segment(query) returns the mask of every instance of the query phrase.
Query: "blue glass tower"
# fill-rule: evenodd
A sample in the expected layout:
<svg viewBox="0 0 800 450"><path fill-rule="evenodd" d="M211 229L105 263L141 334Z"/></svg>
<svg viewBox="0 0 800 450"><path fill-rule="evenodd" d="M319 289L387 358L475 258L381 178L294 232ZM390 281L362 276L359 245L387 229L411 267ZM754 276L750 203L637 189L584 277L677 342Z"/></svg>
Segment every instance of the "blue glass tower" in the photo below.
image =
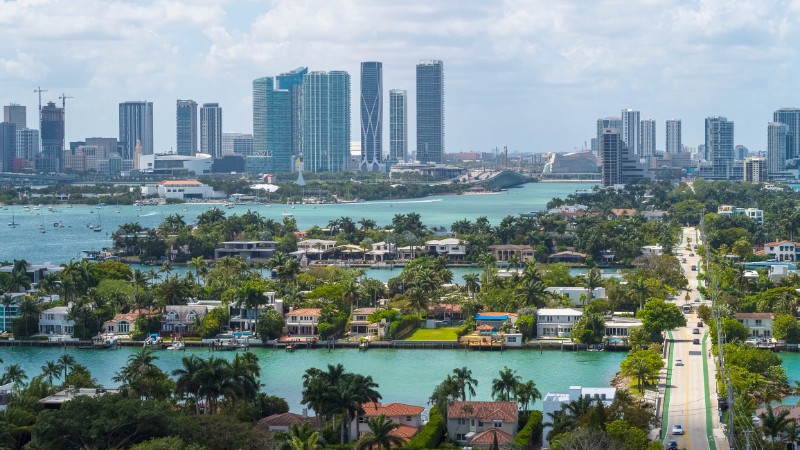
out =
<svg viewBox="0 0 800 450"><path fill-rule="evenodd" d="M422 162L442 163L444 154L444 94L443 63L439 60L421 62L416 67L417 139L417 159Z"/></svg>
<svg viewBox="0 0 800 450"><path fill-rule="evenodd" d="M303 82L304 97L303 108L303 153L304 169L313 172L336 172L349 169L350 150L350 75L343 71L332 71L330 72L311 72L305 75Z"/></svg>

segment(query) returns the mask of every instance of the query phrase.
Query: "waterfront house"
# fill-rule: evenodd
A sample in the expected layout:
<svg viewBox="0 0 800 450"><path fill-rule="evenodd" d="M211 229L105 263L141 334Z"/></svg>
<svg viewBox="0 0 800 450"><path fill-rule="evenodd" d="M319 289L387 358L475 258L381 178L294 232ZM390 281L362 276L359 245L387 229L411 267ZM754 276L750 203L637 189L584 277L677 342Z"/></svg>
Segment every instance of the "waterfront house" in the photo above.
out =
<svg viewBox="0 0 800 450"><path fill-rule="evenodd" d="M498 443L501 447L505 444L512 442L517 432L518 422L518 412L516 402L453 401L447 408L447 434L459 444L479 448L487 448L491 445L496 432Z"/></svg>
<svg viewBox="0 0 800 450"><path fill-rule="evenodd" d="M69 318L69 308L65 306L59 306L50 308L41 312L39 319L39 333L49 335L55 334L58 335L72 335L74 330L75 321Z"/></svg>
<svg viewBox="0 0 800 450"><path fill-rule="evenodd" d="M642 326L642 322L641 319L634 318L632 312L629 316L616 313L605 317L605 336L612 338L627 338L633 330Z"/></svg>
<svg viewBox="0 0 800 450"><path fill-rule="evenodd" d="M559 252L549 255L550 261L554 263L579 263L581 264L585 262L587 255L583 253L572 251L562 251L564 252Z"/></svg>
<svg viewBox="0 0 800 450"><path fill-rule="evenodd" d="M537 313L536 324L538 337L555 337L568 338L574 325L582 315L582 310L571 308L540 308Z"/></svg>
<svg viewBox="0 0 800 450"><path fill-rule="evenodd" d="M616 388L603 388L574 386L570 386L569 391L565 393L555 392L548 392L544 398L542 404L542 412L544 417L549 417L548 414L561 410L564 405L572 401L578 400L581 397L590 399L594 402L602 402L605 406L609 406L613 403L616 392ZM547 435L553 427L545 426L542 433L543 439L543 448L549 448L549 443L547 440Z"/></svg>
<svg viewBox="0 0 800 450"><path fill-rule="evenodd" d="M335 250L336 244L336 240L310 239L297 242L297 251L291 252L290 256L300 259L305 256L309 260L317 260L328 259L326 255L332 254Z"/></svg>
<svg viewBox="0 0 800 450"><path fill-rule="evenodd" d="M436 256L443 256L450 260L460 260L465 257L467 249L466 244L458 239L452 238L445 238L447 239L425 241L426 250L429 255Z"/></svg>
<svg viewBox="0 0 800 450"><path fill-rule="evenodd" d="M271 258L276 250L277 245L277 241L226 241L221 243L222 247L214 249L214 258L217 259L224 257L239 257L249 262L253 262L258 259L264 261Z"/></svg>
<svg viewBox="0 0 800 450"><path fill-rule="evenodd" d="M567 296L574 305L585 305L589 292L588 288L580 287L547 287L545 290L559 296ZM606 291L604 287L593 288L592 295L593 299L602 299L606 298Z"/></svg>
<svg viewBox="0 0 800 450"><path fill-rule="evenodd" d="M493 331L499 331L504 324L514 326L517 320L517 313L499 312L482 312L475 315L476 329L477 329L483 325L490 326Z"/></svg>
<svg viewBox="0 0 800 450"><path fill-rule="evenodd" d="M146 311L140 311L138 310L123 314L117 314L110 320L103 323L102 330L104 334L130 334L136 332L136 319L143 315L146 316L158 315L158 312Z"/></svg>
<svg viewBox="0 0 800 450"><path fill-rule="evenodd" d="M26 294L21 293L7 293L3 296L8 296L12 299L8 306L0 302L0 331L5 332L12 332L12 323L16 318L20 317L19 302Z"/></svg>
<svg viewBox="0 0 800 450"><path fill-rule="evenodd" d="M288 335L294 337L316 337L318 334L318 326L321 314L321 309L315 308L303 308L299 309L291 310L285 315L285 319Z"/></svg>
<svg viewBox="0 0 800 450"><path fill-rule="evenodd" d="M371 246L371 250L365 253L366 259L378 262L395 259L397 252L397 248L395 244L382 241L377 243L373 243Z"/></svg>
<svg viewBox="0 0 800 450"><path fill-rule="evenodd" d="M420 256L425 253L425 248L421 246L408 246L402 247L397 248L397 254L399 259L405 260L412 259L416 257Z"/></svg>
<svg viewBox="0 0 800 450"><path fill-rule="evenodd" d="M212 308L207 305L193 304L186 305L167 305L165 313L162 316L162 332L173 332L185 334L194 332L196 322L201 321Z"/></svg>
<svg viewBox="0 0 800 450"><path fill-rule="evenodd" d="M382 415L391 422L398 425L390 434L400 437L406 441L419 432L422 424L421 415L425 408L424 407L400 403L383 404L378 402L376 403L367 403L361 406L364 410L364 414L357 415L353 420L350 427L350 440L354 441L361 437L361 435L370 431L367 424L367 420L375 418Z"/></svg>
<svg viewBox="0 0 800 450"><path fill-rule="evenodd" d="M211 186L202 183L196 180L166 180L159 183L156 189L159 197L167 199L172 198L186 200L220 198L224 198L224 193L215 192Z"/></svg>
<svg viewBox="0 0 800 450"><path fill-rule="evenodd" d="M44 398L38 401L47 409L58 409L65 403L79 396L96 397L103 396L109 394L116 394L120 391L116 389L94 388L71 388L69 389L63 390Z"/></svg>
<svg viewBox="0 0 800 450"><path fill-rule="evenodd" d="M765 244L763 250L764 254L768 255L773 260L781 262L795 262L800 261L800 243L784 240L781 241L771 242Z"/></svg>
<svg viewBox="0 0 800 450"><path fill-rule="evenodd" d="M282 301L276 301L275 292L263 292L266 299L266 303L255 308L249 308L243 303L237 306L236 302L228 304L229 316L229 321L228 325L231 330L252 331L256 329L257 320L266 310L273 309L283 315L283 305Z"/></svg>
<svg viewBox="0 0 800 450"><path fill-rule="evenodd" d="M354 336L378 336L380 334L380 323L371 323L369 320L369 316L379 310L376 308L366 307L364 308L357 308L353 310L350 323L350 334Z"/></svg>
<svg viewBox="0 0 800 450"><path fill-rule="evenodd" d="M48 262L41 264L28 264L26 271L26 275L31 283L33 288L46 276L50 274L59 273L65 269L61 266L52 264ZM14 266L12 265L8 265L0 267L0 273L12 273ZM20 292L24 292L24 289L20 289Z"/></svg>
<svg viewBox="0 0 800 450"><path fill-rule="evenodd" d="M431 308L432 315L436 320L449 321L458 321L463 320L463 318L460 304L444 303L439 304L434 304Z"/></svg>
<svg viewBox="0 0 800 450"><path fill-rule="evenodd" d="M735 319L747 327L750 331L751 337L764 338L772 338L772 330L774 315L771 313L735 313Z"/></svg>
<svg viewBox="0 0 800 450"><path fill-rule="evenodd" d="M497 262L509 262L513 255L516 255L517 262L524 263L530 260L534 259L534 251L532 246L528 245L515 245L507 244L505 245L497 245L489 246L489 250L492 254Z"/></svg>
<svg viewBox="0 0 800 450"><path fill-rule="evenodd" d="M263 418L257 422L256 427L262 430L273 432L288 432L292 425L302 426L302 425L307 423L313 426L316 426L316 418L307 416L307 410L304 410L302 415L289 412L278 414L274 414Z"/></svg>

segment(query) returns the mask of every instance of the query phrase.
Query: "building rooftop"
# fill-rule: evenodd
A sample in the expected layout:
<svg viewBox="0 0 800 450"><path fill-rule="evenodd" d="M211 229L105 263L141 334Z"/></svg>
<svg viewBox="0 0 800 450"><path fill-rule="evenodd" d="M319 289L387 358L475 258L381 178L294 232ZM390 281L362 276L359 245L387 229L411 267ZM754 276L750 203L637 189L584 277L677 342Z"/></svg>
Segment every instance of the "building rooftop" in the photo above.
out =
<svg viewBox="0 0 800 450"><path fill-rule="evenodd" d="M538 310L537 315L582 315L582 311L578 309L568 308L542 308Z"/></svg>
<svg viewBox="0 0 800 450"><path fill-rule="evenodd" d="M507 423L514 422L517 418L517 407L516 402L475 401L455 401L448 407L447 411L448 419L453 418L479 418L485 421L498 420L502 420Z"/></svg>

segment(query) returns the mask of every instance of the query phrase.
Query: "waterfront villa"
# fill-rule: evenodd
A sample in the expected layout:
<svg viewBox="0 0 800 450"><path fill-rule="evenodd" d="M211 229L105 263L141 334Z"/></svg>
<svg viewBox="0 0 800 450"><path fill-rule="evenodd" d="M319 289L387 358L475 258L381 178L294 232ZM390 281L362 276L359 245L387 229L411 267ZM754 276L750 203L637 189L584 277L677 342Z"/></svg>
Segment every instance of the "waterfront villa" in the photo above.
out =
<svg viewBox="0 0 800 450"><path fill-rule="evenodd" d="M285 319L288 335L294 337L316 337L318 334L318 326L321 314L321 309L317 308L300 308L302 309L291 310L286 314Z"/></svg>
<svg viewBox="0 0 800 450"><path fill-rule="evenodd" d="M516 255L517 261L521 263L524 263L534 258L534 251L532 246L528 245L513 245L508 244L504 245L497 245L489 246L489 250L492 254L497 262L508 262L512 257L512 255Z"/></svg>
<svg viewBox="0 0 800 450"><path fill-rule="evenodd" d="M549 260L554 263L584 263L586 259L587 255L583 253L572 251L564 251L556 253L549 255Z"/></svg>
<svg viewBox="0 0 800 450"><path fill-rule="evenodd" d="M367 307L363 308L357 308L353 310L350 323L350 334L353 336L381 336L385 328L385 321L383 324L377 323L371 323L369 320L369 316L379 310L376 308Z"/></svg>
<svg viewBox="0 0 800 450"><path fill-rule="evenodd" d="M517 432L518 422L518 415L517 404L513 402L456 401L455 401L447 407L447 431L449 436L459 444L475 448L489 448L496 435L498 444L502 447L512 441Z"/></svg>
<svg viewBox="0 0 800 450"><path fill-rule="evenodd" d="M65 269L59 265L55 265L48 262L43 264L28 264L26 271L26 275L29 279L34 287L47 275L61 272ZM12 273L14 266L12 265L8 265L0 267L0 273ZM25 291L21 289L20 292Z"/></svg>
<svg viewBox="0 0 800 450"><path fill-rule="evenodd" d="M49 335L55 334L58 335L72 335L74 329L75 321L69 318L69 308L65 306L57 306L43 311L40 315L39 322L39 333Z"/></svg>
<svg viewBox="0 0 800 450"><path fill-rule="evenodd" d="M516 313L500 312L482 312L475 315L476 329L478 329L484 325L491 327L493 331L499 331L504 324L515 325L518 317Z"/></svg>
<svg viewBox="0 0 800 450"><path fill-rule="evenodd" d="M316 417L309 417L307 414L307 410L304 409L304 414L302 415L289 412L279 414L275 414L265 417L258 421L256 427L260 429L272 432L279 431L284 432L288 432L292 425L302 426L305 422L314 426L316 421Z"/></svg>
<svg viewBox="0 0 800 450"><path fill-rule="evenodd" d="M559 296L567 296L574 305L585 305L589 292L588 288L580 287L547 287L545 290ZM593 289L593 299L602 299L606 298L606 291L604 287L598 287Z"/></svg>
<svg viewBox="0 0 800 450"><path fill-rule="evenodd" d="M20 313L18 303L20 299L24 297L25 294L19 293L7 293L3 295L11 296L11 303L7 306L0 302L0 331L9 332L12 330L12 324L15 318L20 317Z"/></svg>
<svg viewBox="0 0 800 450"><path fill-rule="evenodd" d="M350 440L355 441L365 433L370 431L367 425L367 420L373 418L383 415L393 423L399 426L389 433L407 441L416 434L418 433L422 424L421 415L425 408L424 407L400 403L383 404L379 402L377 403L367 403L363 405L364 415L358 415L353 420L350 427Z"/></svg>
<svg viewBox="0 0 800 450"><path fill-rule="evenodd" d="M365 258L376 262L380 262L394 259L397 254L397 248L395 244L382 241L377 243L373 243L371 246L371 250L365 253Z"/></svg>
<svg viewBox="0 0 800 450"><path fill-rule="evenodd" d="M784 240L781 241L771 242L764 244L763 251L767 255L772 259L781 262L793 262L800 261L800 243Z"/></svg>
<svg viewBox="0 0 800 450"><path fill-rule="evenodd" d="M54 394L39 400L39 403L43 405L45 409L58 409L65 403L75 398L80 396L97 397L109 394L116 394L120 391L116 389L94 388L73 388L60 391Z"/></svg>
<svg viewBox="0 0 800 450"><path fill-rule="evenodd" d="M162 316L162 325L161 330L165 332L188 333L194 332L194 325L197 320L202 320L212 308L207 305L192 304L186 305L166 305L166 311Z"/></svg>
<svg viewBox="0 0 800 450"><path fill-rule="evenodd" d="M605 335L608 337L627 338L633 330L642 326L642 320L627 315L618 315L618 313L613 314L605 317Z"/></svg>
<svg viewBox="0 0 800 450"><path fill-rule="evenodd" d="M449 321L458 321L463 320L463 317L460 304L454 303L455 304L447 303L442 303L440 304L434 304L431 308L431 312L436 320Z"/></svg>
<svg viewBox="0 0 800 450"><path fill-rule="evenodd" d="M408 246L402 247L397 248L397 254L399 259L405 260L412 259L418 256L420 256L425 252L425 248L421 246Z"/></svg>
<svg viewBox="0 0 800 450"><path fill-rule="evenodd" d="M537 333L537 337L555 337L568 338L574 325L582 315L582 310L571 308L542 308L538 310L536 321Z"/></svg>
<svg viewBox="0 0 800 450"><path fill-rule="evenodd" d="M765 338L772 338L772 331L774 315L771 313L736 313L734 318L749 329L752 337Z"/></svg>
<svg viewBox="0 0 800 450"><path fill-rule="evenodd" d="M277 245L277 241L226 241L221 243L222 247L214 249L214 258L219 259L223 257L239 257L249 262L255 260L266 260L271 258L276 250Z"/></svg>
<svg viewBox="0 0 800 450"><path fill-rule="evenodd" d="M275 299L276 293L271 291L262 293L266 298L266 303L255 308L249 308L244 304L237 306L236 302L228 304L229 318L228 326L232 330L250 331L256 329L256 324L258 319L267 309L274 309L283 315L283 302Z"/></svg>
<svg viewBox="0 0 800 450"><path fill-rule="evenodd" d="M549 417L548 414L561 410L564 405L581 397L590 399L594 402L602 402L604 406L608 406L612 404L614 400L616 392L616 388L598 388L592 387L570 386L569 391L565 393L553 392L548 392L544 398L542 404L542 412L544 417ZM547 440L547 435L553 427L545 426L542 433L543 441L543 448L549 448L549 443Z"/></svg>
<svg viewBox="0 0 800 450"><path fill-rule="evenodd" d="M458 239L452 238L445 238L447 239L435 240L430 240L425 243L428 254L435 256L443 256L450 260L462 260L466 255L467 249L465 243Z"/></svg>
<svg viewBox="0 0 800 450"><path fill-rule="evenodd" d="M128 334L136 332L136 319L142 315L148 316L149 315L158 315L158 312L144 311L138 311L138 310L123 314L117 314L110 320L103 323L102 328L102 332L105 334Z"/></svg>
<svg viewBox="0 0 800 450"><path fill-rule="evenodd" d="M297 251L291 252L290 256L300 259L305 256L308 260L319 260L326 259L328 258L323 258L326 253L331 253L335 251L336 244L336 240L310 239L297 242Z"/></svg>

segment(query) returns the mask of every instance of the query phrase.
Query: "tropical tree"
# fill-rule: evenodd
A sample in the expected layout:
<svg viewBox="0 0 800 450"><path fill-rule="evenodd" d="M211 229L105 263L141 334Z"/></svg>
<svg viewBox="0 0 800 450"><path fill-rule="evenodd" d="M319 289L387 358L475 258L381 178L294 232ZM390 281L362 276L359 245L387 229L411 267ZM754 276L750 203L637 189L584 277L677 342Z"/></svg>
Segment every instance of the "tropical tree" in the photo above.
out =
<svg viewBox="0 0 800 450"><path fill-rule="evenodd" d="M775 413L771 405L768 404L765 412L761 413L759 417L761 420L761 427L765 434L770 437L773 445L774 445L778 436L794 421L786 416L789 416L789 411L784 409L776 414Z"/></svg>
<svg viewBox="0 0 800 450"><path fill-rule="evenodd" d="M70 368L72 368L77 362L74 356L69 354L65 352L57 359L57 363L60 368L64 371L64 379L66 379L69 373Z"/></svg>
<svg viewBox="0 0 800 450"><path fill-rule="evenodd" d="M517 372L505 366L499 373L499 377L492 380L492 397L499 401L510 401L516 389L519 385L521 381L521 377L515 373Z"/></svg>
<svg viewBox="0 0 800 450"><path fill-rule="evenodd" d="M462 278L464 281L464 286L467 290L469 295L474 299L476 294L480 289L480 276L476 273L469 273L462 276Z"/></svg>
<svg viewBox="0 0 800 450"><path fill-rule="evenodd" d="M202 376L205 360L193 354L187 357L185 355L181 360L182 367L172 371L172 375L176 377L176 394L183 397L190 395L194 401L195 413L200 415L200 403L203 381Z"/></svg>
<svg viewBox="0 0 800 450"><path fill-rule="evenodd" d="M542 399L542 395L536 386L536 384L533 380L529 380L521 383L515 388L515 395L518 402L524 411L529 411L528 406L533 406L537 400Z"/></svg>
<svg viewBox="0 0 800 450"><path fill-rule="evenodd" d="M453 369L454 378L459 390L459 395L463 401L465 401L468 393L470 398L476 395L475 387L478 385L478 381L472 377L472 371L465 366L465 367Z"/></svg>
<svg viewBox="0 0 800 450"><path fill-rule="evenodd" d="M202 271L206 269L207 265L202 256L198 256L190 260L189 266L195 270L196 283L200 284L200 276Z"/></svg>
<svg viewBox="0 0 800 450"><path fill-rule="evenodd" d="M52 386L54 378L58 379L61 375L61 367L58 362L54 361L47 361L41 368L43 376L47 378L50 385Z"/></svg>
<svg viewBox="0 0 800 450"><path fill-rule="evenodd" d="M19 385L23 384L28 377L26 373L19 364L11 364L6 367L0 380L4 384L12 383L15 385Z"/></svg>
<svg viewBox="0 0 800 450"><path fill-rule="evenodd" d="M594 289L601 287L605 284L604 283L601 275L599 269L595 268L591 268L587 273L585 277L583 277L582 284L587 290L587 299L586 304L591 303L594 297Z"/></svg>
<svg viewBox="0 0 800 450"><path fill-rule="evenodd" d="M394 423L383 415L378 416L378 417L367 419L367 424L370 430L369 432L362 435L355 445L355 450L370 450L377 447L381 449L388 450L393 447L401 447L406 442L400 437L390 433L400 425Z"/></svg>
<svg viewBox="0 0 800 450"><path fill-rule="evenodd" d="M323 448L323 443L319 433L312 428L309 423L303 423L302 425L292 424L287 434L279 438L280 443L277 447L277 450L318 450Z"/></svg>

